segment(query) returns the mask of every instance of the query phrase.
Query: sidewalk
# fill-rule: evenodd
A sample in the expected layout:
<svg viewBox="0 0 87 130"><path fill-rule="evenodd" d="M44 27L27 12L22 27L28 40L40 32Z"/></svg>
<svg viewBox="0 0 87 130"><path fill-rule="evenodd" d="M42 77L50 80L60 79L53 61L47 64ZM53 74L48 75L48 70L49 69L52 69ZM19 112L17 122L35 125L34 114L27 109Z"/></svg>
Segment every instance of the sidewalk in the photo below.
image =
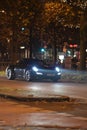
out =
<svg viewBox="0 0 87 130"><path fill-rule="evenodd" d="M87 71L71 70L63 69L61 71L62 74L61 81L76 82L79 83L87 83Z"/></svg>

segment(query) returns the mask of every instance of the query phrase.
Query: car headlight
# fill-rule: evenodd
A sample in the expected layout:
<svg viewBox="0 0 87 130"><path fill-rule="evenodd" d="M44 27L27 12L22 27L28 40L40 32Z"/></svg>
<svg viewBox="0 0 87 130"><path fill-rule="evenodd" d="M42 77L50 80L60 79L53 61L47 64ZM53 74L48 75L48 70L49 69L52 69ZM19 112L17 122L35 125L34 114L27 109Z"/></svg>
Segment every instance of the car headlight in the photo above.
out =
<svg viewBox="0 0 87 130"><path fill-rule="evenodd" d="M35 66L34 67L33 65L32 70L36 72L38 71L38 68Z"/></svg>
<svg viewBox="0 0 87 130"><path fill-rule="evenodd" d="M55 69L58 73L60 70L57 66Z"/></svg>

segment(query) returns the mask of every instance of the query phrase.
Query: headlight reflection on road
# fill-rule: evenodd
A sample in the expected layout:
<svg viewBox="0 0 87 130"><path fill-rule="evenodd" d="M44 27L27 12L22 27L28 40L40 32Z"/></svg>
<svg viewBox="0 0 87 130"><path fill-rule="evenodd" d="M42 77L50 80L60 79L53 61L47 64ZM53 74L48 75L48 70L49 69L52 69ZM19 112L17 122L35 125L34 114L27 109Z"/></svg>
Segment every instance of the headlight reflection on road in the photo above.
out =
<svg viewBox="0 0 87 130"><path fill-rule="evenodd" d="M43 95L43 90L42 92L41 87L33 86L32 85L32 90L30 90L34 93L32 93L34 97L42 97Z"/></svg>
<svg viewBox="0 0 87 130"><path fill-rule="evenodd" d="M36 87L38 86L34 86L33 85L32 90L39 90L41 88Z"/></svg>

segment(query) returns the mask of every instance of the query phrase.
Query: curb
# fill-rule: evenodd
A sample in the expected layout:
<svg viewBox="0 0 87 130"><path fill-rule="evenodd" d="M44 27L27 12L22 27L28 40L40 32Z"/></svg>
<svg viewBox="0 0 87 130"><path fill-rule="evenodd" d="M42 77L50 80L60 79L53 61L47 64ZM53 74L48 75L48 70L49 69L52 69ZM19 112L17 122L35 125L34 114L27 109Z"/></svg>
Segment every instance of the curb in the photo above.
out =
<svg viewBox="0 0 87 130"><path fill-rule="evenodd" d="M68 101L69 103L70 99L68 96L52 97L22 97L9 95L4 94L0 94L0 97L6 99L10 99L15 101L26 102L33 102L40 101L53 102L61 102Z"/></svg>

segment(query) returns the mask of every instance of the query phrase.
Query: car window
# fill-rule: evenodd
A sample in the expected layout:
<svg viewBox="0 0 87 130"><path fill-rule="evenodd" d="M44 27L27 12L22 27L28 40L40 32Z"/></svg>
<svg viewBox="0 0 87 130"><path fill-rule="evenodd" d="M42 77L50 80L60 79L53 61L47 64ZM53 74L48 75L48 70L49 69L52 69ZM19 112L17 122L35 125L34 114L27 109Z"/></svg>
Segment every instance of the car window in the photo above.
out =
<svg viewBox="0 0 87 130"><path fill-rule="evenodd" d="M22 60L17 61L16 65L19 66L28 66L26 65L30 62L26 59L22 59Z"/></svg>
<svg viewBox="0 0 87 130"><path fill-rule="evenodd" d="M31 60L29 60L28 65L30 66L34 65L37 66L43 66L43 62L41 60L33 59Z"/></svg>
<svg viewBox="0 0 87 130"><path fill-rule="evenodd" d="M34 66L32 65L36 66L40 66L43 67L47 65L41 60L35 59L23 59L18 61L17 61L16 65L19 66L26 66L24 67L29 66Z"/></svg>

